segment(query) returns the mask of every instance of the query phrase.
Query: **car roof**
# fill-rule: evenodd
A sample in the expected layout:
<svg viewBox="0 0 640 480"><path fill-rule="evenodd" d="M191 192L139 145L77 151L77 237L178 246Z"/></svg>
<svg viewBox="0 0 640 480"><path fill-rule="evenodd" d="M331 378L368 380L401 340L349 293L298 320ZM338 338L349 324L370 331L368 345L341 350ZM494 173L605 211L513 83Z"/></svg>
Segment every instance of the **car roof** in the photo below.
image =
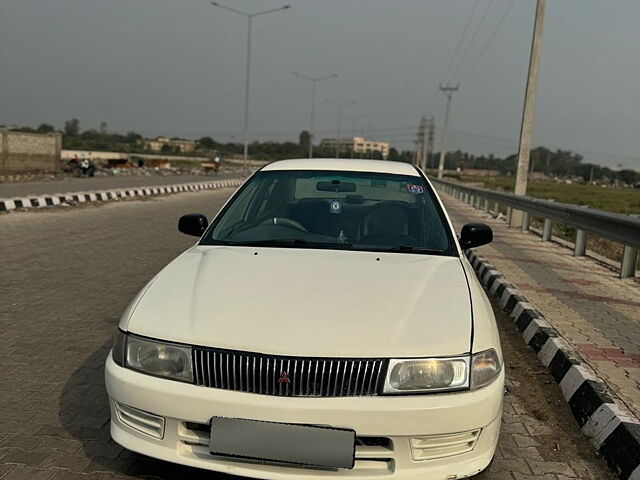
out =
<svg viewBox="0 0 640 480"><path fill-rule="evenodd" d="M396 174L414 176L418 177L419 173L411 164L395 161L370 160L356 159L339 159L313 158L311 159L293 159L277 161L269 164L264 167L262 171L306 170L352 171L355 172L366 172Z"/></svg>

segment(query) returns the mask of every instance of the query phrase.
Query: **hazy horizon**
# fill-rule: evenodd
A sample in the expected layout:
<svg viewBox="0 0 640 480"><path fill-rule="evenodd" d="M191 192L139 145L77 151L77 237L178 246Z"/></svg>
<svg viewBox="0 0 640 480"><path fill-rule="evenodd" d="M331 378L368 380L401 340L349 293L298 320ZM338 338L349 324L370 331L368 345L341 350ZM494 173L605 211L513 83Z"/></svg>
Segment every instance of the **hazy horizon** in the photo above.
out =
<svg viewBox="0 0 640 480"><path fill-rule="evenodd" d="M340 77L318 84L316 137L336 136L336 108L325 101L356 102L354 126L352 107L345 107L341 134L362 133L369 138L389 141L398 149L412 148L420 116L434 115L437 127L435 149L439 150L444 101L437 89L439 82L461 83L453 99L449 150L461 149L477 155L492 153L501 156L516 152L535 5L533 0L478 0L465 42L478 30L472 46L463 43L448 76L444 76L476 0L404 0L392 3L379 0L291 0L292 9L255 19L252 73L251 140L296 140L300 131L309 128L310 84L292 75L292 70L314 77L338 72ZM48 122L60 129L67 118L79 117L82 129L97 128L104 120L111 131L196 138L207 135L219 141L241 141L246 39L246 19L209 5L208 1L125 0L0 0L0 124L36 126ZM635 21L640 15L640 1L567 0L547 3L533 144L576 151L588 162L640 170L637 133L640 129L640 67L636 50L640 37ZM284 5L277 0L227 0L226 4L250 12ZM499 29L495 28L511 4L511 9Z"/></svg>

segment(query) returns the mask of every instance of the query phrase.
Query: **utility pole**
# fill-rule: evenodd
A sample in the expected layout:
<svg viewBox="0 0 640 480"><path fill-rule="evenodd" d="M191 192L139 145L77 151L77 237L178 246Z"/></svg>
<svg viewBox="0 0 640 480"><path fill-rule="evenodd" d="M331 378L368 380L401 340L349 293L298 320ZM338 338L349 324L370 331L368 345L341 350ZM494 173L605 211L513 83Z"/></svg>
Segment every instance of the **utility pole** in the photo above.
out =
<svg viewBox="0 0 640 480"><path fill-rule="evenodd" d="M340 137L341 133L341 128L342 108L349 106L355 106L357 102L353 101L354 102L334 102L329 100L325 100L326 103L329 103L337 107L338 112L337 121L337 126L336 149L336 158L340 158L341 146L341 141Z"/></svg>
<svg viewBox="0 0 640 480"><path fill-rule="evenodd" d="M533 175L535 172L535 156L531 156L530 159L529 177L533 179Z"/></svg>
<svg viewBox="0 0 640 480"><path fill-rule="evenodd" d="M442 180L444 171L446 150L447 146L447 142L448 126L450 113L451 103L453 92L457 91L459 87L458 85L453 87L448 84L444 86L440 85L440 90L444 93L447 98L447 103L442 137L440 157L438 169L438 178Z"/></svg>
<svg viewBox="0 0 640 480"><path fill-rule="evenodd" d="M320 81L336 78L339 74L334 74L326 76L320 77L310 77L293 71L293 75L294 75L312 82L311 105L310 124L310 128L309 132L310 136L309 143L309 158L312 158L313 154L314 128L315 102L316 84Z"/></svg>
<svg viewBox="0 0 640 480"><path fill-rule="evenodd" d="M271 13L277 12L291 8L291 5L286 5L281 7L254 13L249 13L211 1L210 5L224 9L243 16L247 19L247 42L246 65L245 92L244 121L243 141L244 145L243 158L243 175L248 175L248 141L249 119L250 74L252 45L252 22L254 17L265 15Z"/></svg>
<svg viewBox="0 0 640 480"><path fill-rule="evenodd" d="M427 147L426 132L428 125L428 121L423 115L422 124L423 124L422 131L422 150L421 155L422 159L420 167L423 171L426 171L427 163Z"/></svg>
<svg viewBox="0 0 640 480"><path fill-rule="evenodd" d="M435 122L433 116L431 116L427 124L427 140L426 145L425 166L424 170L426 171L431 163L432 157L433 157L434 137Z"/></svg>
<svg viewBox="0 0 640 480"><path fill-rule="evenodd" d="M423 170L425 162L426 144L426 127L427 123L425 116L423 115L420 121L419 126L416 142L416 147L414 161L414 165L419 168Z"/></svg>
<svg viewBox="0 0 640 480"><path fill-rule="evenodd" d="M550 164L550 152L551 151L547 150L546 155L546 164L545 175L548 176L549 176Z"/></svg>
<svg viewBox="0 0 640 480"><path fill-rule="evenodd" d="M515 195L525 195L527 190L527 179L530 155L530 151L532 132L534 123L535 105L542 39L544 15L546 0L537 0L536 12L533 33L530 56L529 67L522 118L517 167L514 191ZM510 221L510 227L518 227L522 225L522 212L518 210L512 210Z"/></svg>

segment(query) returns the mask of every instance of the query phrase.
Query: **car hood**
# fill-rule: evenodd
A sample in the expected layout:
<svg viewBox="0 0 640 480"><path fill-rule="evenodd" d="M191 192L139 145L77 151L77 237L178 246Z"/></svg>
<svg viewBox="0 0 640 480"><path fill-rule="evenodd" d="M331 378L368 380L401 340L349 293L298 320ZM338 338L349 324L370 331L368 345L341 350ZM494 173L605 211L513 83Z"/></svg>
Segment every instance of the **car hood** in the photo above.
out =
<svg viewBox="0 0 640 480"><path fill-rule="evenodd" d="M470 351L472 328L470 294L460 259L446 256L326 250L211 246L196 246L175 259L151 283L123 327L133 333L163 340L228 349L296 356L341 357L407 357L456 355Z"/></svg>

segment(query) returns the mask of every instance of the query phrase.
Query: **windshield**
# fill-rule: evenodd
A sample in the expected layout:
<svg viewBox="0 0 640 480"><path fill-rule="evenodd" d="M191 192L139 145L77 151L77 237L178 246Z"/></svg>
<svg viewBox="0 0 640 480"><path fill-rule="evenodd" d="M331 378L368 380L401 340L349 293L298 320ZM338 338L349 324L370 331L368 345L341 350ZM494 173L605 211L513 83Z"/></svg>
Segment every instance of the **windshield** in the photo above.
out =
<svg viewBox="0 0 640 480"><path fill-rule="evenodd" d="M330 248L452 255L456 253L441 210L434 200L433 194L420 177L361 172L294 171L268 171L257 173L228 204L204 237L201 244L210 245L269 246L303 248Z"/></svg>

